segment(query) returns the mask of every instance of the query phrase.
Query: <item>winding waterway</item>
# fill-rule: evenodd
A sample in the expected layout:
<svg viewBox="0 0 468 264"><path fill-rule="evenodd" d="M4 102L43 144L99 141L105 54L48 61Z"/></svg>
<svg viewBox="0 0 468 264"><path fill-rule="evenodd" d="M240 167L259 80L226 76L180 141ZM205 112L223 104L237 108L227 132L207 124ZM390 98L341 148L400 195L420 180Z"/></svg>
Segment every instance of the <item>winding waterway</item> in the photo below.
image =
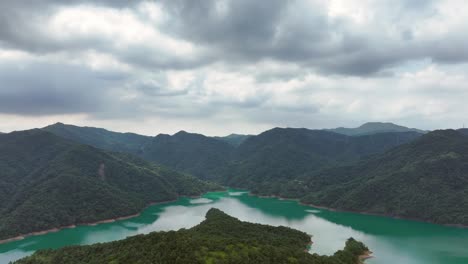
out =
<svg viewBox="0 0 468 264"><path fill-rule="evenodd" d="M235 190L230 190L226 192L217 192L205 194L202 198L193 199L183 198L171 203L150 206L140 216L125 220L93 226L81 226L71 229L65 229L58 232L28 237L22 240L0 245L0 264L6 263L31 254L38 249L51 248L57 248L69 245L88 244L118 240L132 235L162 230L174 230L191 227L202 221L207 210L212 207L218 208L231 215L244 221L275 225L282 225L301 230L313 235L313 244L309 251L321 254L330 254L343 247L346 239L352 237L364 242L374 253L375 258L365 261L370 264L392 264L396 263L417 264L439 263L444 264L468 264L468 229L442 226L412 221L352 213L331 211L301 205L294 201L282 200L274 198L262 198L251 196L246 192Z"/></svg>

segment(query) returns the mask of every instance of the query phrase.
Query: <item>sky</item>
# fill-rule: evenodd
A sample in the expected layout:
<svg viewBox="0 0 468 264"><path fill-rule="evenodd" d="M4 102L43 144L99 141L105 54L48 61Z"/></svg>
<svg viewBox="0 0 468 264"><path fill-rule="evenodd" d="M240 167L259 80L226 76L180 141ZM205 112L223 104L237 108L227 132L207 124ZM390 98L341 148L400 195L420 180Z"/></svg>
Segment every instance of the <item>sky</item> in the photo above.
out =
<svg viewBox="0 0 468 264"><path fill-rule="evenodd" d="M0 5L0 131L6 132L44 126L57 122L86 126L104 127L111 130L152 135L183 130L211 135L226 135L232 133L254 134L275 127L303 127L310 128L355 127L370 121L385 121L422 129L457 128L468 122L468 11L465 0L171 0L164 1L87 0L1 0Z"/></svg>

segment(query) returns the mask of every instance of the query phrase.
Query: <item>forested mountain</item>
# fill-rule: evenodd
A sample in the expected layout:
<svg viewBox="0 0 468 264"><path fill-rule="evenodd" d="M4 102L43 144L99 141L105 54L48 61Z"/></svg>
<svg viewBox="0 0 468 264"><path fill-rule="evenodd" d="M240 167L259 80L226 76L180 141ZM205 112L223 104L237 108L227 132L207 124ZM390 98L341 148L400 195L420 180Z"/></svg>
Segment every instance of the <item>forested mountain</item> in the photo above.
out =
<svg viewBox="0 0 468 264"><path fill-rule="evenodd" d="M413 128L409 128L391 123L375 122L368 122L356 128L347 128L341 127L333 129L326 129L329 131L350 136L368 135L373 134L391 132L409 132L426 133L426 131L421 130Z"/></svg>
<svg viewBox="0 0 468 264"><path fill-rule="evenodd" d="M228 143L236 147L243 143L245 140L252 136L253 135L251 135L231 134L230 135L222 137L212 137L214 138Z"/></svg>
<svg viewBox="0 0 468 264"><path fill-rule="evenodd" d="M98 143L102 140L95 131L100 131L114 139L122 138L122 134L98 129L80 129L74 126L55 124L44 129L71 139L70 134L75 135L73 139L79 142L92 145L98 147L126 152L135 153L147 160L181 171L189 173L202 179L207 179L233 186L251 189L262 194L280 194L287 191L291 179L295 178L306 172L317 171L326 167L341 165L359 160L370 155L383 152L395 146L411 141L421 135L415 132L387 133L352 137L326 131L294 128L275 128L255 136L249 136L237 147L218 139L182 131L171 136L163 134L145 140L143 145L138 144L142 141L132 143L121 139L121 143L108 144ZM139 145L139 151L134 152L127 147L115 148L115 146ZM63 131L74 131L65 133Z"/></svg>
<svg viewBox="0 0 468 264"><path fill-rule="evenodd" d="M368 160L363 161L355 165L335 168L323 171L314 176L307 177L304 184L309 194L303 198L303 202L340 209L374 213L418 219L444 224L461 224L468 225L468 137L454 130L442 130L431 132L408 144L403 145Z"/></svg>
<svg viewBox="0 0 468 264"><path fill-rule="evenodd" d="M154 137L150 137L127 133L118 133L98 128L80 127L58 123L42 129L65 138L71 139L77 142L90 145L107 150L125 152L135 154L145 159L180 171L189 173L202 179L218 179L220 174L219 170L225 167L230 159L235 146L224 141L198 134L181 131L173 135L160 134Z"/></svg>
<svg viewBox="0 0 468 264"><path fill-rule="evenodd" d="M279 263L328 264L356 264L360 262L359 256L365 254L368 250L365 245L351 238L347 241L343 250L339 250L333 256L321 256L304 252L311 239L307 234L287 227L278 227L242 222L235 218L229 216L217 209L210 209L206 215L206 220L191 229L182 229L178 231L158 232L131 237L124 240L113 242L88 246L76 246L55 250L42 250L29 257L19 260L14 264L64 264L85 263L90 264L113 263L130 263L139 264L162 263L201 263L230 263L234 264Z"/></svg>
<svg viewBox="0 0 468 264"><path fill-rule="evenodd" d="M151 202L174 200L180 195L196 195L219 187L170 170L158 167L153 164L123 153L110 153L91 146L72 142L45 131L37 129L0 135L0 240L22 234L63 226L91 222L134 214L138 212Z"/></svg>
<svg viewBox="0 0 468 264"><path fill-rule="evenodd" d="M255 193L266 195L278 195L298 198L303 195L305 190L297 178L303 174L316 172L325 168L351 163L373 154L380 153L399 145L410 142L422 134L412 132L396 133L382 133L371 135L352 137L321 130L315 130L288 128L275 128L248 139L236 149L235 157L225 177L228 185L250 189Z"/></svg>
<svg viewBox="0 0 468 264"><path fill-rule="evenodd" d="M136 154L142 151L142 148L153 138L148 136L144 136L132 133L120 133L106 130L106 129L90 127L82 127L60 123L58 123L42 128L43 130L51 132L64 138L72 140L76 142L93 146L107 150L125 152Z"/></svg>
<svg viewBox="0 0 468 264"><path fill-rule="evenodd" d="M219 180L222 171L227 165L231 158L234 147L228 143L202 135L181 131L171 136L165 134L161 134L153 138L149 143L145 145L143 150L139 155L147 160L155 162L183 172L187 172L202 179Z"/></svg>

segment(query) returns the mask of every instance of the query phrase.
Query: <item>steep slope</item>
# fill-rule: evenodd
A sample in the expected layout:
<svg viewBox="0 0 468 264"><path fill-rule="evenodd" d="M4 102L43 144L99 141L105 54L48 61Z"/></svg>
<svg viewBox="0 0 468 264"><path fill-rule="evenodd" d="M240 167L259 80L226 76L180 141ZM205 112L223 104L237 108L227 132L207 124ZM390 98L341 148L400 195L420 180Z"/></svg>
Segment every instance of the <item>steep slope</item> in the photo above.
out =
<svg viewBox="0 0 468 264"><path fill-rule="evenodd" d="M323 256L309 254L303 251L310 241L310 237L305 233L285 227L278 227L242 222L235 218L229 216L217 209L210 209L206 215L206 220L191 229L182 229L178 231L159 232L131 237L124 240L109 243L86 246L69 247L57 250L47 250L39 251L30 257L14 262L18 264L61 264L84 263L90 264L113 263L133 263L137 264L156 263L239 263L251 264L265 263L354 264L359 263L359 256L369 250L361 243L351 238L347 241L344 249L337 252L332 256Z"/></svg>
<svg viewBox="0 0 468 264"><path fill-rule="evenodd" d="M225 175L227 184L238 187L247 188L258 194L267 195L278 195L296 198L304 194L305 189L301 183L297 181L298 177L305 173L313 173L324 168L351 163L373 154L381 153L391 148L410 141L420 136L420 134L411 132L401 133L384 133L355 137L351 137L321 130L315 130L288 128L276 128L248 139L236 149L235 158Z"/></svg>
<svg viewBox="0 0 468 264"><path fill-rule="evenodd" d="M468 137L454 130L442 130L428 133L415 141L398 147L376 157L351 166L341 167L323 171L317 176L310 177L305 185L310 194L303 198L303 202L347 210L361 211L396 216L420 219L443 224L461 224L468 225Z"/></svg>
<svg viewBox="0 0 468 264"><path fill-rule="evenodd" d="M0 215L0 240L21 234L69 225L96 221L134 214L151 202L174 200L180 195L196 195L216 187L193 178L165 169L126 154L110 153L92 147L71 142L44 131L38 129L0 135Z"/></svg>
<svg viewBox="0 0 468 264"><path fill-rule="evenodd" d="M367 135L380 133L393 132L409 132L426 133L426 131L421 130L413 128L409 128L391 123L375 122L368 122L356 128L347 128L341 127L333 129L325 129L328 131L350 136Z"/></svg>

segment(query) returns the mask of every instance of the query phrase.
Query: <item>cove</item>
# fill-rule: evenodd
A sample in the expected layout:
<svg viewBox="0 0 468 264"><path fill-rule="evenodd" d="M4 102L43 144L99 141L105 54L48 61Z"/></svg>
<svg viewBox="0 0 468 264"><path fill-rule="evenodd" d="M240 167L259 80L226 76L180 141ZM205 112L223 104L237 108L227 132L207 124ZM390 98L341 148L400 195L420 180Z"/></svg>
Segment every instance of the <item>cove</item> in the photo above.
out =
<svg viewBox="0 0 468 264"><path fill-rule="evenodd" d="M122 239L128 236L162 230L173 230L192 227L202 221L206 212L212 207L218 208L231 215L244 221L275 225L283 225L298 229L313 235L312 239L314 243L310 248L310 252L322 254L331 254L342 248L346 239L352 237L365 243L374 253L374 258L367 260L366 263L375 264L392 264L396 263L417 264L437 263L446 264L468 264L468 229L435 225L421 222L345 212L338 212L306 206L293 201L270 198L262 198L249 195L247 191L235 190L229 190L225 192L212 192L195 199L183 198L171 203L150 206L137 217L110 223L105 223L94 226L81 226L71 229L64 229L54 233L28 237L22 240L0 245L0 263L6 263L31 254L37 250L47 248L56 248L72 245L83 245Z"/></svg>

